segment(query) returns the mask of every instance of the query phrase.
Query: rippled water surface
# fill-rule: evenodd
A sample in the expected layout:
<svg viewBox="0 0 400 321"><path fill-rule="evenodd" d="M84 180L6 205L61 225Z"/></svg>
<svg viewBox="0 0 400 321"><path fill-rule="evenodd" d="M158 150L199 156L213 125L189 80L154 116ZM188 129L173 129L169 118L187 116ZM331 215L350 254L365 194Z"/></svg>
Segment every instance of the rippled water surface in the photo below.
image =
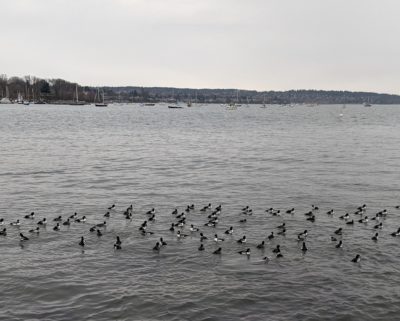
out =
<svg viewBox="0 0 400 321"><path fill-rule="evenodd" d="M114 106L105 108L40 105L27 107L0 105L0 217L4 218L8 236L0 236L0 320L400 320L400 238L389 235L400 226L400 210L394 209L400 202L400 106L348 106L343 111L341 106L295 107L242 107L234 112L215 105L172 110L166 107ZM192 202L197 208L187 214L187 223L199 226L210 239L215 232L221 235L230 226L234 226L234 236L225 236L221 255L212 255L217 246L211 239L204 242L206 251L198 252L199 235L184 228L187 238L179 240L169 230L170 224L176 221L170 211L177 207L181 213ZM368 206L365 215L371 216L386 207L388 213L376 243L371 240L375 223L359 224L354 211L364 202ZM53 218L61 214L65 218L75 212L88 217L87 223L74 223L58 232L53 231ZM208 217L198 209L209 203L223 205L217 228L203 227ZM103 215L114 202L117 210L112 211L102 238L88 231L91 226L104 220ZM154 207L157 221L147 227L155 235L141 236L137 228L148 216L145 212ZM264 252L254 247L285 221L288 233L267 242ZM343 249L336 249L329 236L339 227L344 228ZM305 229L310 232L307 241L308 251L304 256L295 237ZM28 234L40 218L51 220L38 236ZM284 211L295 206L295 215L272 216L264 211L271 207ZM311 209L311 203L319 206L315 224L305 220L304 213ZM248 204L255 213L241 224L241 208ZM357 223L351 227L337 217L349 211ZM169 244L158 253L151 250L160 236ZM128 220L121 214L132 203L134 209L133 220ZM116 234L122 238L122 251L113 251ZM283 258L277 259L271 251L277 244L281 245ZM249 247L253 250L250 257L240 256L236 252ZM82 235L88 240L84 251L77 245ZM29 236L29 242L19 242L19 231ZM248 239L247 246L235 243L244 234ZM23 222L19 228L8 225L17 218ZM358 253L363 258L358 265L350 261ZM24 219L32 210L37 214L35 220ZM272 258L267 265L260 261L264 256ZM325 214L330 208L335 210L333 217Z"/></svg>

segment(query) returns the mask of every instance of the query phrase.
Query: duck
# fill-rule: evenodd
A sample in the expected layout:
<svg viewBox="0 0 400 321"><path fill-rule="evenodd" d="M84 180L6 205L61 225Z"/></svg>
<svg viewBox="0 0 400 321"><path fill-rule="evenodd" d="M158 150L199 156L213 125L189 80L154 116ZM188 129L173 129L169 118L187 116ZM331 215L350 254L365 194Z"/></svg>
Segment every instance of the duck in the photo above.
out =
<svg viewBox="0 0 400 321"><path fill-rule="evenodd" d="M216 223L213 221L214 222L209 222L205 224L204 225L204 226L211 227L216 227Z"/></svg>
<svg viewBox="0 0 400 321"><path fill-rule="evenodd" d="M334 214L334 210L332 209L328 211L325 213L328 215L333 215Z"/></svg>
<svg viewBox="0 0 400 321"><path fill-rule="evenodd" d="M338 248L342 248L343 247L343 243L341 239L339 242L335 247Z"/></svg>
<svg viewBox="0 0 400 321"><path fill-rule="evenodd" d="M250 248L247 248L249 249L239 251L238 254L242 255L246 255L249 256L251 252Z"/></svg>
<svg viewBox="0 0 400 321"><path fill-rule="evenodd" d="M72 220L76 218L77 216L77 212L76 212L69 217L71 220Z"/></svg>
<svg viewBox="0 0 400 321"><path fill-rule="evenodd" d="M177 237L178 239L187 237L189 235L185 234L182 234L181 231L178 231L177 233Z"/></svg>
<svg viewBox="0 0 400 321"><path fill-rule="evenodd" d="M400 228L398 228L397 231L396 231L392 233L391 232L391 236L398 237L396 236L400 236Z"/></svg>
<svg viewBox="0 0 400 321"><path fill-rule="evenodd" d="M345 223L348 225L354 225L354 220L352 220Z"/></svg>
<svg viewBox="0 0 400 321"><path fill-rule="evenodd" d="M283 256L284 255L280 252L279 252L276 254L276 258L282 258Z"/></svg>
<svg viewBox="0 0 400 321"><path fill-rule="evenodd" d="M101 231L98 229L97 228L97 233L96 233L98 237L101 237L103 235Z"/></svg>
<svg viewBox="0 0 400 321"><path fill-rule="evenodd" d="M222 249L220 246L218 249L213 252L213 254L221 254Z"/></svg>
<svg viewBox="0 0 400 321"><path fill-rule="evenodd" d="M354 263L359 263L361 259L361 257L358 253L351 261Z"/></svg>
<svg viewBox="0 0 400 321"><path fill-rule="evenodd" d="M34 219L35 215L35 214L36 213L32 212L29 214L24 216L25 219Z"/></svg>
<svg viewBox="0 0 400 321"><path fill-rule="evenodd" d="M142 236L151 235L155 234L154 233L154 232L143 230L140 231L140 232Z"/></svg>
<svg viewBox="0 0 400 321"><path fill-rule="evenodd" d="M170 228L168 229L172 232L176 231L175 230L174 225L174 223L172 223Z"/></svg>
<svg viewBox="0 0 400 321"><path fill-rule="evenodd" d="M95 232L97 230L97 226L93 226L88 230L91 232Z"/></svg>
<svg viewBox="0 0 400 321"><path fill-rule="evenodd" d="M239 223L246 223L247 221L247 219L241 219L240 218Z"/></svg>
<svg viewBox="0 0 400 321"><path fill-rule="evenodd" d="M30 233L34 233L39 234L40 230L40 229L41 228L37 227L34 229L30 229L29 231Z"/></svg>
<svg viewBox="0 0 400 321"><path fill-rule="evenodd" d="M155 243L157 244L153 247L153 251L160 251L160 243L158 242Z"/></svg>
<svg viewBox="0 0 400 321"><path fill-rule="evenodd" d="M295 210L296 209L292 208L288 210L285 212L288 214L294 214Z"/></svg>
<svg viewBox="0 0 400 321"><path fill-rule="evenodd" d="M241 239L237 240L237 243L242 244L246 243L247 239L246 241L246 236L243 236Z"/></svg>
<svg viewBox="0 0 400 321"><path fill-rule="evenodd" d="M0 225L4 225L4 219L2 218L0 218Z"/></svg>
<svg viewBox="0 0 400 321"><path fill-rule="evenodd" d="M168 244L162 239L164 238L160 237L160 242L159 240L160 246L165 246Z"/></svg>
<svg viewBox="0 0 400 321"><path fill-rule="evenodd" d="M11 226L20 226L20 222L18 218L16 221L10 223Z"/></svg>
<svg viewBox="0 0 400 321"><path fill-rule="evenodd" d="M115 204L112 204L109 208L108 206L108 210L113 210L115 208Z"/></svg>
<svg viewBox="0 0 400 321"><path fill-rule="evenodd" d="M114 250L121 250L122 248L121 244L114 244Z"/></svg>
<svg viewBox="0 0 400 321"><path fill-rule="evenodd" d="M191 224L190 229L191 232L198 232L199 230L199 228L193 226L195 225Z"/></svg>
<svg viewBox="0 0 400 321"><path fill-rule="evenodd" d="M108 210L103 216L107 218L111 217L110 216L110 212ZM128 212L127 214L129 215Z"/></svg>
<svg viewBox="0 0 400 321"><path fill-rule="evenodd" d="M268 263L270 261L269 257L266 256L262 258L262 260L264 263Z"/></svg>
<svg viewBox="0 0 400 321"><path fill-rule="evenodd" d="M216 233L214 236L214 241L217 242L221 242L225 240L223 238L219 238Z"/></svg>
<svg viewBox="0 0 400 321"><path fill-rule="evenodd" d="M272 240L274 238L274 234L272 231L271 233L268 237L267 236L268 240Z"/></svg>
<svg viewBox="0 0 400 321"><path fill-rule="evenodd" d="M361 223L365 223L363 224L368 223L368 216L365 216L365 217L359 220L358 222Z"/></svg>
<svg viewBox="0 0 400 321"><path fill-rule="evenodd" d="M62 220L62 216L61 215L53 219L54 222L61 222Z"/></svg>
<svg viewBox="0 0 400 321"><path fill-rule="evenodd" d="M7 230L8 229L4 228L0 231L0 235L2 236L6 236L7 234Z"/></svg>
<svg viewBox="0 0 400 321"><path fill-rule="evenodd" d="M203 207L203 208L199 211L204 212L211 208L211 203L207 204L209 205Z"/></svg>
<svg viewBox="0 0 400 321"><path fill-rule="evenodd" d="M36 223L39 225L46 225L47 224L47 220L48 219L44 218Z"/></svg>
<svg viewBox="0 0 400 321"><path fill-rule="evenodd" d="M78 219L80 218L75 219L75 222L79 223L83 223L86 222L86 216L82 216L82 218Z"/></svg>
<svg viewBox="0 0 400 321"><path fill-rule="evenodd" d="M100 223L95 226L99 227L106 227L107 223L105 220L103 223Z"/></svg>
<svg viewBox="0 0 400 321"><path fill-rule="evenodd" d="M274 250L273 248L273 253L280 253L280 245L278 244Z"/></svg>
<svg viewBox="0 0 400 321"><path fill-rule="evenodd" d="M346 214L339 217L339 219L346 220L350 217L348 213L346 213Z"/></svg>
<svg viewBox="0 0 400 321"><path fill-rule="evenodd" d="M82 235L79 244L78 242L79 246L84 247L85 245L85 241L83 236Z"/></svg>
<svg viewBox="0 0 400 321"><path fill-rule="evenodd" d="M336 235L342 235L342 228L340 228L338 229L334 232Z"/></svg>
<svg viewBox="0 0 400 321"><path fill-rule="evenodd" d="M376 225L375 224L374 229L382 229L383 225L383 223L380 223Z"/></svg>
<svg viewBox="0 0 400 321"><path fill-rule="evenodd" d="M123 244L122 243L122 242L119 236L116 236L116 243L114 244L119 245Z"/></svg>
<svg viewBox="0 0 400 321"><path fill-rule="evenodd" d="M319 207L314 205L312 205L312 210L316 211L319 210Z"/></svg>
<svg viewBox="0 0 400 321"><path fill-rule="evenodd" d="M315 215L312 216L307 218L306 220L311 222L315 222L315 217L316 219Z"/></svg>
<svg viewBox="0 0 400 321"><path fill-rule="evenodd" d="M278 226L276 227L279 229L285 229L286 225L286 223L284 223Z"/></svg>
<svg viewBox="0 0 400 321"><path fill-rule="evenodd" d="M209 239L207 237L202 234L204 233L200 233L200 242L204 242L202 241Z"/></svg>
<svg viewBox="0 0 400 321"><path fill-rule="evenodd" d="M63 225L66 226L70 226L70 220L68 217L67 221L63 222Z"/></svg>
<svg viewBox="0 0 400 321"><path fill-rule="evenodd" d="M284 228L280 231L276 233L279 235L285 235L286 233L286 228Z"/></svg>
<svg viewBox="0 0 400 321"><path fill-rule="evenodd" d="M156 214L155 213L155 209L153 208L145 213L148 215Z"/></svg>
<svg viewBox="0 0 400 321"><path fill-rule="evenodd" d="M233 234L233 228L232 225L229 229L224 232L224 234L231 235Z"/></svg>
<svg viewBox="0 0 400 321"><path fill-rule="evenodd" d="M204 251L205 249L204 245L205 244L201 243L198 249L200 251Z"/></svg>
<svg viewBox="0 0 400 321"><path fill-rule="evenodd" d="M20 241L28 241L29 239L29 238L25 236L21 233L19 234L20 236Z"/></svg>
<svg viewBox="0 0 400 321"><path fill-rule="evenodd" d="M149 219L149 222L154 222L155 220L155 214L154 214L150 217L149 217L148 221Z"/></svg>
<svg viewBox="0 0 400 321"><path fill-rule="evenodd" d="M171 213L171 215L174 215L178 214L178 211L176 207Z"/></svg>
<svg viewBox="0 0 400 321"><path fill-rule="evenodd" d="M303 241L301 250L304 252L305 252L309 249L306 247L305 241L304 243Z"/></svg>
<svg viewBox="0 0 400 321"><path fill-rule="evenodd" d="M56 226L53 227L53 230L56 231L60 231L60 224L58 223L57 222Z"/></svg>
<svg viewBox="0 0 400 321"><path fill-rule="evenodd" d="M255 247L257 247L257 249L264 249L265 245L265 241L263 241Z"/></svg>
<svg viewBox="0 0 400 321"><path fill-rule="evenodd" d="M375 233L375 234L371 239L376 242L377 240L378 242L378 233Z"/></svg>
<svg viewBox="0 0 400 321"><path fill-rule="evenodd" d="M371 218L371 220L375 220L379 221L380 219L380 217L378 213L376 214L375 215L375 216Z"/></svg>

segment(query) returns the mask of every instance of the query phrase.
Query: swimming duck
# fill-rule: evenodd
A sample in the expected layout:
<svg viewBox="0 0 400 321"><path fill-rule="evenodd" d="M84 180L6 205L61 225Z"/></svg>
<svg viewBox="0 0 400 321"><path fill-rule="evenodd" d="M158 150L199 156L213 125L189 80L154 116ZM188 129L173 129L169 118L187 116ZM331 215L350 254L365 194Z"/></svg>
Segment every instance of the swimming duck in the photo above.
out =
<svg viewBox="0 0 400 321"><path fill-rule="evenodd" d="M246 243L246 236L243 236L241 239L237 240L237 243L244 244L242 243Z"/></svg>
<svg viewBox="0 0 400 321"><path fill-rule="evenodd" d="M213 252L213 254L221 254L222 249L221 248L220 246L218 249Z"/></svg>
<svg viewBox="0 0 400 321"><path fill-rule="evenodd" d="M222 238L218 238L217 234L215 234L214 237L214 241L217 242L221 242L225 240Z"/></svg>
<svg viewBox="0 0 400 321"><path fill-rule="evenodd" d="M265 241L262 241L261 243L256 246L258 250L259 249L263 249L265 246Z"/></svg>
<svg viewBox="0 0 400 321"><path fill-rule="evenodd" d="M361 259L360 255L358 254L357 253L356 258L355 256L352 260L353 263L359 263Z"/></svg>
<svg viewBox="0 0 400 321"><path fill-rule="evenodd" d="M242 255L246 255L249 256L251 252L250 248L249 248L245 250L243 250L238 252L238 254Z"/></svg>
<svg viewBox="0 0 400 321"><path fill-rule="evenodd" d="M21 233L20 234L20 241L28 241L29 239L29 238L25 236Z"/></svg>
<svg viewBox="0 0 400 321"><path fill-rule="evenodd" d="M229 229L224 232L225 234L229 235L233 234L233 228L232 225Z"/></svg>
<svg viewBox="0 0 400 321"><path fill-rule="evenodd" d="M34 219L35 215L35 214L36 213L32 212L29 214L24 216L25 219Z"/></svg>
<svg viewBox="0 0 400 321"><path fill-rule="evenodd" d="M85 241L83 236L81 236L81 239L79 243L78 242L79 246L84 247L85 245Z"/></svg>

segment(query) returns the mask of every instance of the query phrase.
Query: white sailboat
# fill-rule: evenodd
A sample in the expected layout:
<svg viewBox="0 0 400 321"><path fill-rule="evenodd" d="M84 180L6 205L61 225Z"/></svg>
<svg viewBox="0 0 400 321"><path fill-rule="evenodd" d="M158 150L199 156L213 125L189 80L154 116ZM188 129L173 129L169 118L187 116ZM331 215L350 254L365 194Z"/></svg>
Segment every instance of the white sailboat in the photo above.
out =
<svg viewBox="0 0 400 321"><path fill-rule="evenodd" d="M100 101L100 93L98 88L97 91L95 98L95 106L98 107L107 107L108 105L108 104L104 102L104 91L102 91L102 102L96 102L96 97L98 97Z"/></svg>
<svg viewBox="0 0 400 321"><path fill-rule="evenodd" d="M265 93L263 97L263 102L261 106L259 107L262 108L266 108L265 97Z"/></svg>
<svg viewBox="0 0 400 321"><path fill-rule="evenodd" d="M6 96L4 97L0 100L0 104L10 104L12 103L10 99L9 98L9 93L8 86L6 86Z"/></svg>
<svg viewBox="0 0 400 321"><path fill-rule="evenodd" d="M77 99L69 104L72 105L83 105L86 103L82 101L79 101L78 90L78 86L76 83L75 96L74 98Z"/></svg>

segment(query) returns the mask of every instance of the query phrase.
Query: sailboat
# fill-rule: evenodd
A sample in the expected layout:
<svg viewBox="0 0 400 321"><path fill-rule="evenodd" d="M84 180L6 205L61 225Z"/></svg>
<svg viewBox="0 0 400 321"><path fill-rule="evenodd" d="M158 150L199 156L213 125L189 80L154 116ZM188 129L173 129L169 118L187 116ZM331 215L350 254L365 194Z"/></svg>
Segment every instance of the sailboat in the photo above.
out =
<svg viewBox="0 0 400 321"><path fill-rule="evenodd" d="M236 110L238 106L239 107L242 105L240 104L239 103L239 90L237 90L236 101L236 103L230 103L227 108L229 110Z"/></svg>
<svg viewBox="0 0 400 321"><path fill-rule="evenodd" d="M70 103L70 105L85 105L85 102L81 101L79 101L78 92L78 85L76 84L75 96L76 100Z"/></svg>
<svg viewBox="0 0 400 321"><path fill-rule="evenodd" d="M367 101L363 103L364 107L371 107L372 105L370 102L369 98Z"/></svg>
<svg viewBox="0 0 400 321"><path fill-rule="evenodd" d="M95 102L95 106L98 107L107 107L108 105L108 104L104 102L104 91L102 91L102 102L97 102L97 103ZM95 99L96 102L96 96L97 98L98 96L100 100L100 94L99 89L97 89L97 91Z"/></svg>
<svg viewBox="0 0 400 321"><path fill-rule="evenodd" d="M12 103L10 99L9 98L9 93L8 86L6 86L6 96L4 97L0 100L0 104L10 104Z"/></svg>
<svg viewBox="0 0 400 321"><path fill-rule="evenodd" d="M263 102L261 106L259 107L262 108L266 108L265 97L265 93L263 97Z"/></svg>

